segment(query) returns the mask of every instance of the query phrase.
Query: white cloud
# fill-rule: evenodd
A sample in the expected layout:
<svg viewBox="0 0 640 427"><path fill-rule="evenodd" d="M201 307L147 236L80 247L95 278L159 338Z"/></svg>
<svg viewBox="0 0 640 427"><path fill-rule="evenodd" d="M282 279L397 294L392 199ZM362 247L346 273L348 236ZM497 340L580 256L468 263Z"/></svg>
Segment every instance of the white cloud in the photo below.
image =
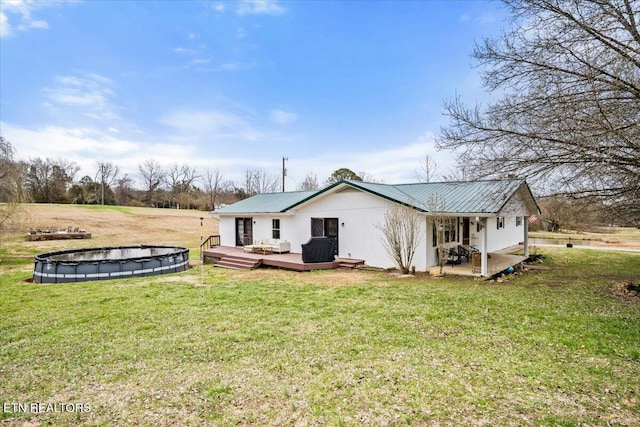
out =
<svg viewBox="0 0 640 427"><path fill-rule="evenodd" d="M21 31L25 31L32 28L37 29L48 29L49 27L48 23L46 21L40 20L36 20L38 21L31 21L24 24L22 24L17 28Z"/></svg>
<svg viewBox="0 0 640 427"><path fill-rule="evenodd" d="M236 131L247 127L246 122L240 116L233 114L224 112L209 110L187 110L173 111L160 119L159 123L173 128L183 132L189 132L201 134L206 133L216 133L229 130Z"/></svg>
<svg viewBox="0 0 640 427"><path fill-rule="evenodd" d="M207 166L206 159L198 157L196 148L183 141L173 143L169 140L155 141L151 142L120 137L118 131L111 128L104 132L96 128L79 127L46 126L27 128L2 122L3 135L13 144L17 151L17 157L24 160L35 158L62 158L77 163L81 169L77 178L87 175L94 176L96 167L96 161L108 161L118 165L122 174L127 173L134 179L138 174L138 165L148 158L154 158L164 166L176 163L182 164L187 163L203 169Z"/></svg>
<svg viewBox="0 0 640 427"><path fill-rule="evenodd" d="M2 11L0 11L0 37L4 38L9 36L14 35L14 28L20 31L27 31L30 29L49 29L48 23L41 19L32 19L32 12L42 8L55 5L55 2L40 2L29 0L4 0L2 3ZM12 22L14 19L18 20L17 25Z"/></svg>
<svg viewBox="0 0 640 427"><path fill-rule="evenodd" d="M218 70L229 71L248 70L256 67L256 65L257 64L236 62L237 63L225 63L219 66Z"/></svg>
<svg viewBox="0 0 640 427"><path fill-rule="evenodd" d="M59 106L66 108L79 107L83 107L84 114L89 117L101 119L114 119L118 117L114 110L116 109L111 103L111 98L115 97L115 92L110 87L114 85L111 79L95 73L82 73L78 75L56 76L52 87L45 88L44 91L50 101Z"/></svg>
<svg viewBox="0 0 640 427"><path fill-rule="evenodd" d="M242 0L239 5L236 12L240 15L280 15L286 12L286 9L278 4L276 0Z"/></svg>
<svg viewBox="0 0 640 427"><path fill-rule="evenodd" d="M295 122L298 118L296 114L291 112L280 110L272 110L269 114L270 120L278 124L285 125Z"/></svg>
<svg viewBox="0 0 640 427"><path fill-rule="evenodd" d="M225 6L223 3L217 2L218 3L214 3L212 6L213 9L218 12L224 12L225 8Z"/></svg>
<svg viewBox="0 0 640 427"><path fill-rule="evenodd" d="M435 147L433 134L427 133L416 141L394 147L361 151L353 151L343 150L338 157L335 152L329 153L324 156L302 159L295 159L291 155L288 167L291 177L286 190L292 190L301 182L309 171L316 173L320 184L334 171L339 168L346 167L357 173L364 172L376 180L391 184L417 182L416 173L420 168L420 162L427 154L438 163L436 180L443 175L449 174L454 164L454 158L450 152L438 151Z"/></svg>
<svg viewBox="0 0 640 427"><path fill-rule="evenodd" d="M179 54L192 54L196 53L196 50L189 48L178 47L174 48L171 48L172 51Z"/></svg>
<svg viewBox="0 0 640 427"><path fill-rule="evenodd" d="M138 165L151 157L164 166L175 164L189 164L202 171L209 167L220 167L227 179L241 181L244 170L248 168L260 168L276 174L281 166L280 154L289 156L287 190L294 190L308 172L313 171L321 184L333 171L341 167L348 167L357 173L364 172L376 179L391 184L417 181L415 173L419 168L421 160L428 154L438 162L438 175L448 174L453 166L453 155L448 152L438 152L433 145L433 134L427 134L413 142L380 149L358 150L344 147L337 156L334 150L323 155L311 154L305 145L290 145L290 140L284 145L272 144L283 135L263 133L252 128L243 117L227 112L184 110L167 115L164 120L172 129L158 137L142 134L127 135L126 131L112 128L48 126L22 127L2 122L3 135L16 147L18 158L26 160L30 158L63 158L77 163L82 169L78 177L95 175L96 160L112 162L134 179L138 176ZM270 145L257 144L251 146L252 156L244 155L247 146L235 141L249 142L253 140L269 140ZM223 133L234 138L223 138L224 144L215 144L215 136Z"/></svg>
<svg viewBox="0 0 640 427"><path fill-rule="evenodd" d="M3 13L5 12L0 11L0 38L7 37L11 35L12 31L11 25L9 22L8 17Z"/></svg>
<svg viewBox="0 0 640 427"><path fill-rule="evenodd" d="M56 126L47 126L28 128L2 123L3 132L16 148L18 157L22 159L38 158L64 158L77 163L81 168L82 176L91 174L97 160L104 159L117 163L128 158L132 152L136 151L138 147L136 143L109 135L92 128L68 128Z"/></svg>

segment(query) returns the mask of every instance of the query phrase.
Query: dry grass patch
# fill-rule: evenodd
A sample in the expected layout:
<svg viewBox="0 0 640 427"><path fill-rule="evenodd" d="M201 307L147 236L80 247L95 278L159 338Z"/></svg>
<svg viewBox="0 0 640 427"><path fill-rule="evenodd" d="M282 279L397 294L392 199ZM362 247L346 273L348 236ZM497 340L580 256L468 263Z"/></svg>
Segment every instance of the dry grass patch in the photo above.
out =
<svg viewBox="0 0 640 427"><path fill-rule="evenodd" d="M3 236L1 251L7 256L30 256L34 254L57 250L93 247L137 245L143 244L154 245L169 245L184 246L194 250L199 249L200 231L200 217L204 218L203 237L218 233L218 223L205 212L192 210L159 209L130 207L40 204L23 204L19 223L12 232ZM54 227L78 227L92 233L92 239L39 241L25 242L24 235L31 229Z"/></svg>
<svg viewBox="0 0 640 427"><path fill-rule="evenodd" d="M564 230L557 232L540 231L530 232L530 237L537 238L562 239L573 238L583 240L592 240L602 246L611 246L633 248L640 248L640 228L626 227L602 227L597 231L586 231Z"/></svg>

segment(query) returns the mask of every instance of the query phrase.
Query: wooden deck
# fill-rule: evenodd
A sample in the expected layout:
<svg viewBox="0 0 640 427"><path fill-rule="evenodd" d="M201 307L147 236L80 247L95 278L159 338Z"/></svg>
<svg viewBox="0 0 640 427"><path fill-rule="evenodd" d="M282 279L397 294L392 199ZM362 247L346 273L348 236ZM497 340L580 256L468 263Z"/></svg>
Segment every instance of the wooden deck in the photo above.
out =
<svg viewBox="0 0 640 427"><path fill-rule="evenodd" d="M302 261L302 255L299 253L286 253L282 254L274 253L247 253L240 247L215 246L202 251L204 261L213 260L214 265L222 267L240 269L250 269L257 268L262 265L297 271L305 271L344 268L354 268L355 266L364 264L364 260L347 258L336 258L334 262L312 263L306 263Z"/></svg>

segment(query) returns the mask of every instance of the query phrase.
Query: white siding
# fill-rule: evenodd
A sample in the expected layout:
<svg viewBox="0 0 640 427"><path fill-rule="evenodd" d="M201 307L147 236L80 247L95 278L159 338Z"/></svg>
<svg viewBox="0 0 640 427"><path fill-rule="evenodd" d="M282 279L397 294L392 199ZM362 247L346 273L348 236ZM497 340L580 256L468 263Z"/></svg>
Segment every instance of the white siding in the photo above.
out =
<svg viewBox="0 0 640 427"><path fill-rule="evenodd" d="M367 265L383 268L395 267L393 261L386 252L382 243L382 233L378 227L383 224L385 212L390 208L398 205L389 201L355 189L348 189L315 200L311 203L296 210L295 225L298 237L297 241L292 240L292 251L301 251L300 245L308 240L311 235L311 218L338 218L339 228L339 256L363 259ZM417 270L422 271L426 269L426 235L423 227L423 238L414 258L414 264Z"/></svg>
<svg viewBox="0 0 640 427"><path fill-rule="evenodd" d="M273 233L273 219L280 219L280 239L292 242L295 236L295 230L291 225L293 218L287 215L281 215L273 214L271 215L245 215L244 218L252 218L253 226L253 240L261 240L272 239ZM221 237L221 245L226 246L236 246L235 231L235 224L236 216L220 216L219 229ZM299 247L296 251L292 246L292 252L301 252Z"/></svg>
<svg viewBox="0 0 640 427"><path fill-rule="evenodd" d="M223 246L228 246L233 247L236 245L235 238L235 217L229 216L219 216L219 229L221 244Z"/></svg>
<svg viewBox="0 0 640 427"><path fill-rule="evenodd" d="M516 226L516 219L515 215L510 217L504 217L504 228L498 229L497 226L497 217L488 218L488 241L487 250L490 252L506 248L518 244L524 240L524 225Z"/></svg>

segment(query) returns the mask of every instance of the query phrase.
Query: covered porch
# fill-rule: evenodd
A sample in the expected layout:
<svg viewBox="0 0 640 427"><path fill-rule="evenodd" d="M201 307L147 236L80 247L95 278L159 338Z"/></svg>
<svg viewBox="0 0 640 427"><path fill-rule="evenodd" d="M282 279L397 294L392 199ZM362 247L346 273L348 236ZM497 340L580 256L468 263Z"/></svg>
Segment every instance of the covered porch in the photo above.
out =
<svg viewBox="0 0 640 427"><path fill-rule="evenodd" d="M481 267L473 267L471 260L467 261L463 259L459 264L451 263L445 264L442 272L446 275L471 276L476 277L490 277L510 267L515 267L526 260L529 256L519 255L515 252L524 252L524 245L517 245L497 251L488 253L486 270L486 274ZM428 272L432 275L438 275L440 271L440 266L428 268Z"/></svg>

